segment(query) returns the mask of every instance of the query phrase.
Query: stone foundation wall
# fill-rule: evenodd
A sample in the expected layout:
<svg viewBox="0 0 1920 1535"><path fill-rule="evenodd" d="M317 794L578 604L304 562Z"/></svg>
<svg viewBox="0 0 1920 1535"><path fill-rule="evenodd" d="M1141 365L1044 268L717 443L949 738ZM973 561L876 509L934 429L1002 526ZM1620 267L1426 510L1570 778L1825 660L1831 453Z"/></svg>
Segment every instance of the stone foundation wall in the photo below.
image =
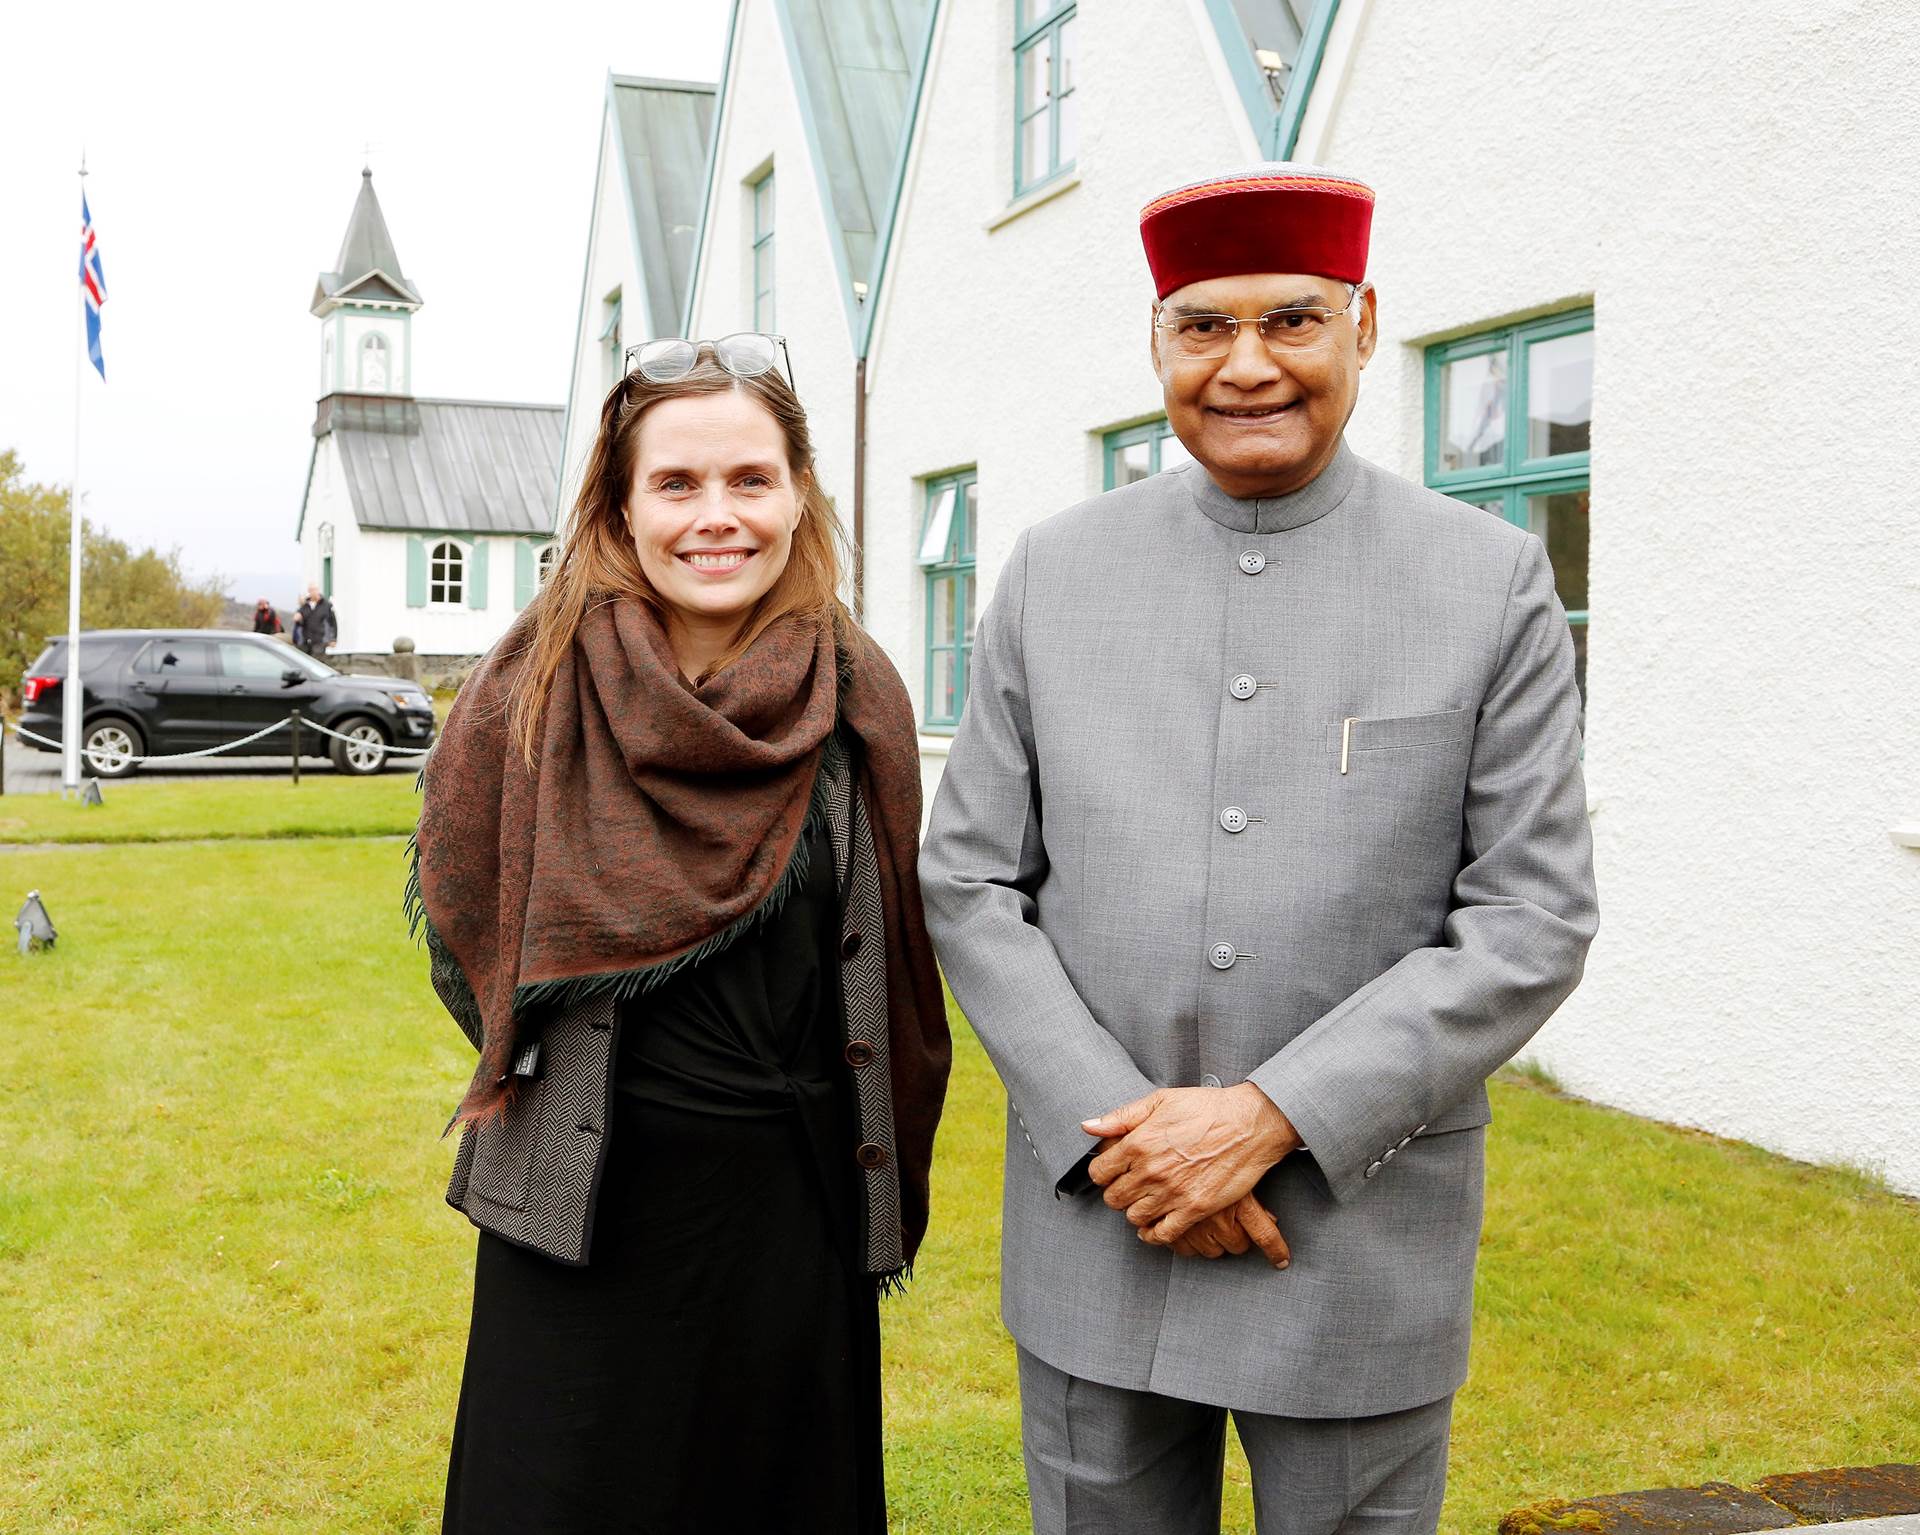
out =
<svg viewBox="0 0 1920 1535"><path fill-rule="evenodd" d="M367 675L381 675L417 680L431 691L457 690L481 659L480 655L401 652L350 652L330 651L324 659L339 671Z"/></svg>

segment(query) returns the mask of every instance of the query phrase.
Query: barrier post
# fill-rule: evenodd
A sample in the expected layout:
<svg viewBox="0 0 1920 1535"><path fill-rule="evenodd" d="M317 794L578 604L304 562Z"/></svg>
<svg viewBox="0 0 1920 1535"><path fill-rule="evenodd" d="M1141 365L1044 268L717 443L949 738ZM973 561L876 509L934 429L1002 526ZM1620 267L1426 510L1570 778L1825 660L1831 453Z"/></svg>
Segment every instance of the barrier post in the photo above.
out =
<svg viewBox="0 0 1920 1535"><path fill-rule="evenodd" d="M4 717L0 715L0 797L5 794L5 751L7 730Z"/></svg>
<svg viewBox="0 0 1920 1535"><path fill-rule="evenodd" d="M297 787L300 781L301 721L301 711L297 708L290 711L291 733L291 774L292 784Z"/></svg>

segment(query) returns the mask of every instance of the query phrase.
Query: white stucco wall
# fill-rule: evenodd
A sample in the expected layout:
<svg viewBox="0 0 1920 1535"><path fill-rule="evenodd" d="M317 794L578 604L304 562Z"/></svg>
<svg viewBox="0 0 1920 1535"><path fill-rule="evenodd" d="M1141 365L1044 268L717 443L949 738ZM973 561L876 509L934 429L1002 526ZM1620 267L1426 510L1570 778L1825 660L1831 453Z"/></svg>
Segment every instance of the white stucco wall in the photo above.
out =
<svg viewBox="0 0 1920 1535"><path fill-rule="evenodd" d="M996 227L1013 202L1013 0L943 5L869 366L866 622L903 672L918 711L924 712L924 580L916 563L926 477L974 464L979 474L978 605L983 607L1021 529L1101 489L1103 432L1162 412L1161 389L1147 362L1151 287L1136 234L1138 210L1154 195L1209 169L1246 162L1252 139L1198 8L1184 0L1133 0L1123 6L1088 6L1078 14L1080 146L1066 189ZM928 736L922 758L930 795L943 759L943 741Z"/></svg>
<svg viewBox="0 0 1920 1535"><path fill-rule="evenodd" d="M771 162L775 176L775 326L787 338L796 386L808 414L821 481L844 521L850 525L854 357L842 286L829 238L824 188L812 160L778 17L770 0L743 0L736 23L728 79L723 88L716 168L694 290L692 335L703 340L754 328L751 287L751 183Z"/></svg>
<svg viewBox="0 0 1920 1535"><path fill-rule="evenodd" d="M605 345L599 339L606 320L605 298L617 289L623 294L623 345L646 338L647 324L642 279L632 236L631 216L612 112L603 112L597 179L568 398L570 402L563 445L559 509L564 514L572 505L578 491L579 477L597 434L600 409L613 380L607 375Z"/></svg>
<svg viewBox="0 0 1920 1535"><path fill-rule="evenodd" d="M1920 1093L1920 853L1891 845L1888 826L1920 820L1920 506L1905 459L1920 376L1920 316L1907 297L1920 243L1900 190L1920 183L1920 101L1906 85L1920 59L1920 12L1857 0L1828 8L1638 1L1601 9L1522 0L1493 25L1472 0L1346 0L1298 154L1364 177L1380 191L1372 255L1384 334L1349 435L1359 452L1415 480L1421 476L1424 344L1587 302L1596 314L1588 773L1604 917L1585 984L1532 1051L1573 1090L1641 1113L1743 1138L1807 1160L1862 1162L1920 1193L1920 1143L1909 1134ZM1135 232L1137 209L1159 190L1250 158L1252 136L1199 0L1132 0L1079 15L1079 165L1058 193L1012 218L1012 0L943 5L870 361L866 617L921 703L925 614L915 557L926 477L976 465L980 480L979 603L984 605L1019 530L1100 488L1100 433L1160 411L1145 353L1150 294ZM819 440L824 480L846 511L850 484L852 360L819 193L771 4L743 5L696 306L696 335L745 325L746 179L772 158L777 169L780 315ZM1046 315L1040 343L1024 340L1020 314ZM943 757L931 738L922 757L931 789Z"/></svg>
<svg viewBox="0 0 1920 1535"><path fill-rule="evenodd" d="M1373 258L1386 343L1368 376L1350 438L1361 452L1413 478L1421 474L1421 342L1592 296L1596 313L1588 775L1604 916L1585 984L1532 1052L1574 1092L1812 1159L1878 1166L1897 1187L1920 1192L1920 854L1890 844L1888 826L1920 819L1920 503L1906 459L1920 383L1920 318L1909 299L1920 239L1896 189L1920 184L1920 115L1909 81L1920 56L1920 21L1911 8L1688 5L1573 7L1532 0L1492 27L1472 0L1370 6L1319 158L1378 187Z"/></svg>

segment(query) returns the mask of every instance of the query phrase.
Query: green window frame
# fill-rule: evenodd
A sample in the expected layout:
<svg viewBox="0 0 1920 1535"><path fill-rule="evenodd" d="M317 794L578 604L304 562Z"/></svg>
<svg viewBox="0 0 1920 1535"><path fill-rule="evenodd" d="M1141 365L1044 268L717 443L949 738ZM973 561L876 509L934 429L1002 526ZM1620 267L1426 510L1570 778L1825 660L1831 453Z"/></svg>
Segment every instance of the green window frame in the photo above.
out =
<svg viewBox="0 0 1920 1535"><path fill-rule="evenodd" d="M1191 459L1164 416L1150 421L1106 433L1103 437L1103 489L1111 490L1159 473L1165 468Z"/></svg>
<svg viewBox="0 0 1920 1535"><path fill-rule="evenodd" d="M978 500L977 470L970 469L925 481L919 560L924 576L926 626L923 724L938 732L956 728L966 700L975 625Z"/></svg>
<svg viewBox="0 0 1920 1535"><path fill-rule="evenodd" d="M1539 452L1533 436L1542 422L1550 436L1555 425L1534 415L1533 360L1535 347L1595 330L1592 308L1583 308L1430 346L1425 351L1425 482L1429 486L1539 534L1547 545L1575 644L1576 674L1584 707L1586 695L1588 545L1586 508L1590 485L1590 445L1556 451L1550 442ZM1460 462L1456 444L1448 441L1448 371L1451 365L1486 358L1480 397L1487 417L1497 408L1499 441L1486 443L1476 462ZM1577 521L1553 526L1552 499L1579 496ZM1591 421L1572 424L1585 429L1578 440L1590 440Z"/></svg>
<svg viewBox="0 0 1920 1535"><path fill-rule="evenodd" d="M752 236L751 249L753 296L752 308L754 330L772 334L775 324L774 261L775 257L774 200L775 183L773 170L769 170L751 185L752 219Z"/></svg>
<svg viewBox="0 0 1920 1535"><path fill-rule="evenodd" d="M1077 110L1074 63L1076 5L1055 0L1015 0L1014 195L1019 196L1073 169L1077 153Z"/></svg>

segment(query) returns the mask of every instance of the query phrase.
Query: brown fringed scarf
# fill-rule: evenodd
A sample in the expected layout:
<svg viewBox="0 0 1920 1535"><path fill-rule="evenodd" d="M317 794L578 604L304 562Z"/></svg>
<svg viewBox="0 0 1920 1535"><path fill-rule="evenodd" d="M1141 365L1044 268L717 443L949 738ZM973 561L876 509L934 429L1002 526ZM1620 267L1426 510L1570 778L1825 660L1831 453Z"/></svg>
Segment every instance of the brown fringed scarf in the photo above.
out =
<svg viewBox="0 0 1920 1535"><path fill-rule="evenodd" d="M456 961L473 996L483 1033L478 1065L455 1120L482 1120L505 1110L515 1087L508 1070L529 1014L607 989L627 996L723 947L789 888L823 750L837 722L854 749L855 779L871 821L885 913L893 1112L908 1261L926 1228L928 1169L951 1055L941 985L924 922L915 866L922 794L913 711L898 675L876 643L856 626L793 617L773 624L741 659L696 689L683 679L661 625L637 600L615 599L590 608L550 693L533 771L508 737L507 695L531 627L523 616L466 682L422 774L424 797L408 894L409 915Z"/></svg>

